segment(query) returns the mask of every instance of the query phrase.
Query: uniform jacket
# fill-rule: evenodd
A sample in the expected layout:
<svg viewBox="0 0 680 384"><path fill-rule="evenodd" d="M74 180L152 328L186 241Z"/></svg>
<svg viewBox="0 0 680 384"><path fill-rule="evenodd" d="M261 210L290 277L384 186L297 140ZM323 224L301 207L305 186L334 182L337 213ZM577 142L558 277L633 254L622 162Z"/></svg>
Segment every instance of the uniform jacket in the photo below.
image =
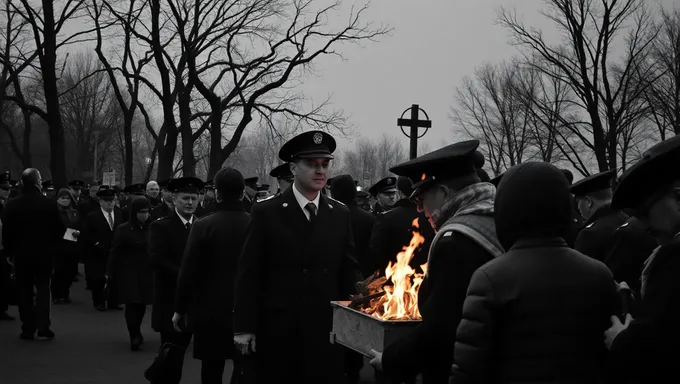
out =
<svg viewBox="0 0 680 384"><path fill-rule="evenodd" d="M369 250L369 244L375 224L377 220L373 215L359 207L355 200L347 202L347 206L350 212L355 243L356 254L356 258L360 266L363 276L369 276L375 271L374 266Z"/></svg>
<svg viewBox="0 0 680 384"><path fill-rule="evenodd" d="M179 272L177 292L174 307L174 312L186 315L188 329L197 334L196 338L211 338L213 342L198 343L194 349L194 357L204 359L221 359L234 357L233 340L233 304L235 277L239 257L245 237L245 233L249 220L249 215L245 210L241 201L228 201L217 204L217 210L199 219L192 228L187 243Z"/></svg>
<svg viewBox="0 0 680 384"><path fill-rule="evenodd" d="M314 225L309 222L295 198L291 187L280 196L252 205L251 219L239 265L235 296L234 323L236 333L252 333L257 335L258 378L266 382L270 379L310 383L326 382L337 359L333 357L329 342L329 334L331 327L331 308L329 302L333 300L346 299L361 278L358 265L354 257L355 249L349 210L345 205L324 196L320 196L316 221Z"/></svg>
<svg viewBox="0 0 680 384"><path fill-rule="evenodd" d="M108 275L115 279L117 292L112 293L118 297L116 301L124 304L135 303L152 304L152 273L151 262L147 248L148 227L141 226L136 222L126 222L116 228L107 267Z"/></svg>
<svg viewBox="0 0 680 384"><path fill-rule="evenodd" d="M123 223L123 215L121 209L114 208L113 212L114 222L114 227L112 231L107 219L104 215L100 208L90 212L86 218L83 227L84 231L82 235L85 249L85 265L87 278L103 279L107 269L108 259L116 228Z"/></svg>
<svg viewBox="0 0 680 384"><path fill-rule="evenodd" d="M613 365L611 383L655 383L672 382L677 375L677 347L680 343L680 331L677 325L677 320L680 316L680 278L680 234L673 243L661 246L654 253L645 266L641 312L627 329L621 332L614 341L611 350Z"/></svg>
<svg viewBox="0 0 680 384"><path fill-rule="evenodd" d="M646 232L643 224L635 218L631 218L614 231L612 246L604 261L613 273L614 279L618 282L626 282L638 298L640 290L640 279L644 263L649 257L658 245L656 241Z"/></svg>
<svg viewBox="0 0 680 384"><path fill-rule="evenodd" d="M174 209L169 215L155 221L150 226L148 251L152 264L154 280L152 319L152 328L158 332L174 332L172 317L174 313L174 305L179 267L182 259L190 230L186 228Z"/></svg>
<svg viewBox="0 0 680 384"><path fill-rule="evenodd" d="M177 293L174 304L174 312L188 314L189 328L193 330L199 328L201 323L215 321L225 323L231 330L235 278L238 261L245 238L245 233L250 217L240 201L237 202L222 202L217 204L217 210L198 220L193 226L187 242L179 271Z"/></svg>
<svg viewBox="0 0 680 384"><path fill-rule="evenodd" d="M578 251L599 261L604 261L614 244L614 231L628 220L628 216L621 211L611 209L610 205L608 204L599 208L587 221L585 226L580 232L576 240L574 247Z"/></svg>
<svg viewBox="0 0 680 384"><path fill-rule="evenodd" d="M2 238L5 255L14 257L17 263L39 263L43 262L52 263L57 245L62 238L66 230L62 222L56 203L43 196L37 187L28 187L23 189L20 195L7 202L2 214Z"/></svg>
<svg viewBox="0 0 680 384"><path fill-rule="evenodd" d="M412 221L418 217L419 228L417 230L426 240L415 253L410 264L412 268L419 270L421 265L427 263L428 252L435 233L423 212L418 214L416 204L407 199L400 199L392 209L383 213L380 219L374 226L369 244L369 253L372 261L371 272L378 270L383 274L389 262L395 263L397 255L403 247L408 245L413 235Z"/></svg>

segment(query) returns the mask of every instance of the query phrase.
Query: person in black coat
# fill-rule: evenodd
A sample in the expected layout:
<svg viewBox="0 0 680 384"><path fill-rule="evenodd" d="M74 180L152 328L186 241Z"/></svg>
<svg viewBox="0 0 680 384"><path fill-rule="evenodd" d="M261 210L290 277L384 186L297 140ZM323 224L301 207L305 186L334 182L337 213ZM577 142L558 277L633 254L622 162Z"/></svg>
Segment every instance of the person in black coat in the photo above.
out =
<svg viewBox="0 0 680 384"><path fill-rule="evenodd" d="M114 281L107 282L106 275L109 255L116 228L124 222L121 210L115 208L115 190L106 188L98 190L97 195L99 200L100 208L89 213L84 222L82 235L86 249L85 256L85 271L88 284L92 291L93 306L99 311L104 311L108 309L121 309L110 293L116 290Z"/></svg>
<svg viewBox="0 0 680 384"><path fill-rule="evenodd" d="M628 216L620 210L611 209L612 190L611 186L612 180L615 176L615 171L611 170L587 177L572 185L571 190L577 202L579 210L586 220L585 225L576 238L574 249L599 261L604 261L614 244L614 232L628 220Z"/></svg>
<svg viewBox="0 0 680 384"><path fill-rule="evenodd" d="M22 173L23 188L19 196L8 201L2 213L2 238L5 256L13 258L16 274L16 281L18 293L18 308L22 326L21 339L33 340L37 329L38 337L54 338L54 333L50 328L50 281L54 267L55 251L66 230L61 220L56 203L41 194L41 175L37 169L29 168Z"/></svg>
<svg viewBox="0 0 680 384"><path fill-rule="evenodd" d="M402 251L403 247L408 245L413 235L411 231L417 231L424 237L425 241L415 252L409 266L421 273L421 265L426 264L429 250L434 234L433 230L424 212L419 212L415 203L408 198L412 194L411 182L408 177L402 176L397 179L397 188L401 197L391 209L383 214L381 218L375 225L371 234L369 246L369 254L372 263L369 274L377 270L383 275L390 261L394 264L397 260L397 254ZM418 228L413 228L413 222L417 218Z"/></svg>
<svg viewBox="0 0 680 384"><path fill-rule="evenodd" d="M412 199L416 199L418 210L424 212L436 232L429 255L426 275L418 293L418 307L422 316L422 321L411 334L388 345L385 351L371 351L374 357L371 364L396 382L401 382L422 373L423 384L447 382L451 367L456 329L461 316L462 307L470 277L477 268L502 253L503 249L496 237L493 217L494 213L493 206L495 188L491 183L481 183L475 171L473 155L480 141L472 140L453 144L399 165L390 170L396 174L409 177L413 183Z"/></svg>
<svg viewBox="0 0 680 384"><path fill-rule="evenodd" d="M194 213L197 205L199 191L203 186L203 181L192 176L170 180L169 189L172 193L175 210L168 215L153 222L150 227L149 242L149 254L152 262L154 281L152 316L152 328L161 335L161 344L171 343L185 349L191 341L192 335L187 329L177 331L172 322L176 292L178 274L180 265L191 228L196 220ZM183 354L179 354L177 360L172 364L176 369L171 380L177 383L181 381L181 368L183 364Z"/></svg>
<svg viewBox="0 0 680 384"><path fill-rule="evenodd" d="M334 178L331 187L331 193L333 197L344 204L349 208L351 217L357 258L363 275L368 276L373 273L373 264L369 254L369 243L372 231L377 220L373 215L359 207L356 198L357 191L356 184L350 175L342 175ZM348 383L357 383L359 380L360 372L363 366L363 355L349 349L345 351L345 373L347 377Z"/></svg>
<svg viewBox="0 0 680 384"><path fill-rule="evenodd" d="M577 201L572 197L571 201L572 203L572 222L569 233L565 235L565 240L569 246L573 248L580 231L584 228L585 224L585 220L582 215L579 211ZM572 186L574 177L571 171L567 169L561 169L561 171L567 180L570 186L571 184Z"/></svg>
<svg viewBox="0 0 680 384"><path fill-rule="evenodd" d="M374 270L372 268L374 263L371 261L369 253L369 242L373 228L377 220L373 215L359 207L356 201L356 189L354 181L350 175L342 175L334 178L333 184L331 186L331 193L334 199L336 199L347 206L350 211L356 251L356 258L359 263L363 275L368 276L372 274Z"/></svg>
<svg viewBox="0 0 680 384"><path fill-rule="evenodd" d="M279 196L253 205L244 247L239 262L236 286L234 314L234 340L242 354L255 352L255 367L258 383L282 382L318 384L331 382L340 376L339 351L330 344L329 334L332 326L332 310L329 301L348 299L356 290L356 283L363 280L354 255L355 250L350 211L345 205L322 195L327 179L329 161L336 146L335 141L330 135L320 131L310 131L294 137L281 148L279 155L282 161L290 162L295 178L294 185Z"/></svg>
<svg viewBox="0 0 680 384"><path fill-rule="evenodd" d="M134 351L139 350L144 340L141 331L141 326L146 310L146 306L152 303L152 275L151 262L148 252L148 244L147 239L151 206L149 200L143 196L134 196L129 204L129 221L120 225L116 229L110 252L107 268L107 280L111 282L115 281L115 291L110 292L117 302L125 305L125 319L130 339L130 348Z"/></svg>
<svg viewBox="0 0 680 384"><path fill-rule="evenodd" d="M246 228L250 220L250 215L246 212L242 202L244 191L244 179L239 171L231 168L225 168L217 172L214 180L217 191L217 203L216 210L199 219L194 225L189 236L179 271L174 308L173 323L179 331L186 326L194 335L194 358L202 360L201 373L201 383L208 384L221 383L226 359L234 359L234 367L230 383L237 383L241 371L233 342L233 320L232 316L235 278L238 260L245 237Z"/></svg>
<svg viewBox="0 0 680 384"><path fill-rule="evenodd" d="M495 219L497 235L507 252L482 266L472 276L463 308L462 319L457 329L454 362L450 384L481 383L603 383L606 372L606 350L602 342L602 334L608 328L610 316L616 313L618 302L617 286L610 272L604 264L569 248L564 239L571 227L571 195L566 178L555 166L544 162L528 162L509 168L498 187L495 203Z"/></svg>
<svg viewBox="0 0 680 384"><path fill-rule="evenodd" d="M675 136L654 146L644 153L640 160L629 168L620 179L612 200L612 208L617 209L630 209L653 236L659 245L646 262L641 275L641 300L640 313L633 319L630 315L623 321L617 317L612 317L612 326L605 334L605 342L610 349L612 365L611 383L654 383L673 382L677 376L677 353L675 349L680 343L680 330L677 324L680 315L680 220L680 136Z"/></svg>

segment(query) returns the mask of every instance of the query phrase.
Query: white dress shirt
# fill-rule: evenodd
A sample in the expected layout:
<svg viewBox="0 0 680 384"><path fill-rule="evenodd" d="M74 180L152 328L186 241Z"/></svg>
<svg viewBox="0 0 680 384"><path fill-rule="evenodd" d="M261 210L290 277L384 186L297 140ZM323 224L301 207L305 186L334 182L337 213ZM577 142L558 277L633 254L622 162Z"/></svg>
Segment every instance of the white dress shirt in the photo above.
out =
<svg viewBox="0 0 680 384"><path fill-rule="evenodd" d="M310 213L304 207L309 203L313 203L316 207L318 213L320 196L320 192L317 192L317 195L314 200L310 201L300 193L293 183L292 188L294 196L300 207L308 220L310 220Z"/></svg>
<svg viewBox="0 0 680 384"><path fill-rule="evenodd" d="M105 211L104 209L100 207L100 209L104 216L107 222L108 223L109 223L110 229L113 230L113 226L115 226L115 219L114 210L113 210L110 212ZM111 218L111 222L109 222L109 216Z"/></svg>
<svg viewBox="0 0 680 384"><path fill-rule="evenodd" d="M187 220L180 214L179 213L175 207L175 209L176 213L182 222L182 223L186 228L186 224L189 223L190 225L194 225L193 224L194 215L192 214L189 220Z"/></svg>

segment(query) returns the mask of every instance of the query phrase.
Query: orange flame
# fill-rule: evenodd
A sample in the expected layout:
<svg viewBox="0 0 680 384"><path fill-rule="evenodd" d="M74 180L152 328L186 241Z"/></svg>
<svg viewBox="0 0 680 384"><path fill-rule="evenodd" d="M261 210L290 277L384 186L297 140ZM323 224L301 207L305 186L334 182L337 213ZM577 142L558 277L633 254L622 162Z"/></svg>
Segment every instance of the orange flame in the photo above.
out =
<svg viewBox="0 0 680 384"><path fill-rule="evenodd" d="M427 270L427 264L420 265L424 273L417 273L409 264L414 255L415 251L424 243L424 238L418 231L413 231L413 236L408 246L404 246L401 252L397 253L397 261L395 264L389 263L385 271L385 275L386 279L391 280L393 285L384 287L385 295L373 300L370 306L362 311L382 320L417 320L422 318L418 306L418 292ZM412 227L419 228L417 217L412 223Z"/></svg>
<svg viewBox="0 0 680 384"><path fill-rule="evenodd" d="M427 177L425 173L423 173L421 177L421 181L425 180Z"/></svg>

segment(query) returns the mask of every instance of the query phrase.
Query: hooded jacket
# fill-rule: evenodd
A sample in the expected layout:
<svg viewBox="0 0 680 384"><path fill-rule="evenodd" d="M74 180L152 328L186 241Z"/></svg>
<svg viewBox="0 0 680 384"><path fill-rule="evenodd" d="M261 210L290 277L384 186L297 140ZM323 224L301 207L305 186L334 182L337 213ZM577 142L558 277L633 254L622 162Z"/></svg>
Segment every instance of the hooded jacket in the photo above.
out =
<svg viewBox="0 0 680 384"><path fill-rule="evenodd" d="M563 238L568 234L571 221L571 198L566 178L558 169L548 163L532 162L513 167L505 174L499 186L495 202L495 221L498 238L507 252L484 265L473 274L463 308L463 317L457 330L451 383L601 383L604 377L605 348L602 335L608 328L618 300L617 289L611 274L604 264L569 248Z"/></svg>

